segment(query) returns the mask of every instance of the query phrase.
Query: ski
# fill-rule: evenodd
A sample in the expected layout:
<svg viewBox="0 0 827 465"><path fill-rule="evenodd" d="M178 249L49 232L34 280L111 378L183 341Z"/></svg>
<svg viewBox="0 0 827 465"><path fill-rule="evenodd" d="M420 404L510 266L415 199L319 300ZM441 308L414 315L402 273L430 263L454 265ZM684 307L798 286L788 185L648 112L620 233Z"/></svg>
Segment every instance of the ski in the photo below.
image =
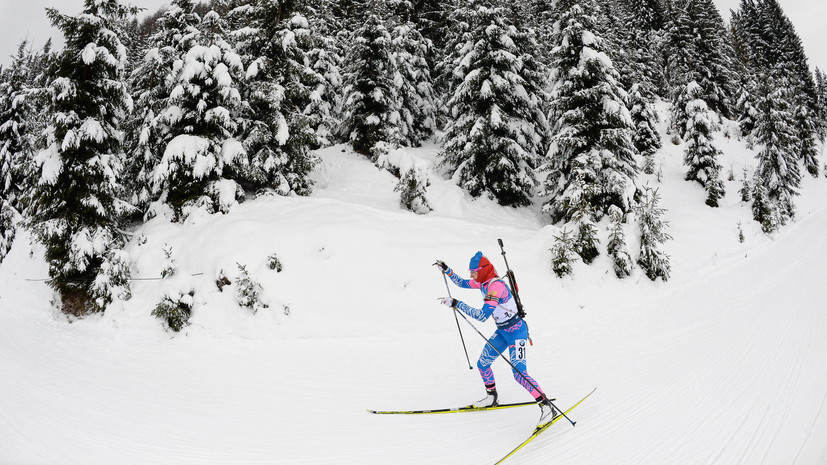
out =
<svg viewBox="0 0 827 465"><path fill-rule="evenodd" d="M529 437L500 460L495 463L495 465L501 464L507 459L512 456L518 451L562 418L585 400L598 389L594 388L591 392L563 413L564 414L559 415L549 422L537 427Z"/></svg>
<svg viewBox="0 0 827 465"><path fill-rule="evenodd" d="M536 401L527 401L529 402L524 402L504 404L500 404L496 406L488 407L475 407L471 405L461 407L437 409L420 410L380 411L368 409L368 412L374 414L431 414L454 413L481 411L504 409L533 405L537 405Z"/></svg>

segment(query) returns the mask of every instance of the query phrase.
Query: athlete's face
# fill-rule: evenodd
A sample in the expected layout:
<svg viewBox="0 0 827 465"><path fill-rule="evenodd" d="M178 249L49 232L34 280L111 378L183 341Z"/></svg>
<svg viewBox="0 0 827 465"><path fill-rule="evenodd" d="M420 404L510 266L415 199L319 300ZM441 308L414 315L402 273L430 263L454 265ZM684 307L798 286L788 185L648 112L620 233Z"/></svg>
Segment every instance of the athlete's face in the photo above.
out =
<svg viewBox="0 0 827 465"><path fill-rule="evenodd" d="M474 270L469 272L472 279L476 280L478 276L478 271Z"/></svg>

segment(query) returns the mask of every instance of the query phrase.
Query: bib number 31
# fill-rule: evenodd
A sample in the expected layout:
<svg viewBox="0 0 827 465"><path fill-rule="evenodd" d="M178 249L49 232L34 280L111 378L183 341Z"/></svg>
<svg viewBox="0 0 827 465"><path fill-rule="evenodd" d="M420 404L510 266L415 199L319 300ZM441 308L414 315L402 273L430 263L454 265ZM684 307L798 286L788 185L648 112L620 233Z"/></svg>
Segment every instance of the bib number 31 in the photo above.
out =
<svg viewBox="0 0 827 465"><path fill-rule="evenodd" d="M516 359L521 361L526 359L527 340L523 339L515 340L515 355Z"/></svg>

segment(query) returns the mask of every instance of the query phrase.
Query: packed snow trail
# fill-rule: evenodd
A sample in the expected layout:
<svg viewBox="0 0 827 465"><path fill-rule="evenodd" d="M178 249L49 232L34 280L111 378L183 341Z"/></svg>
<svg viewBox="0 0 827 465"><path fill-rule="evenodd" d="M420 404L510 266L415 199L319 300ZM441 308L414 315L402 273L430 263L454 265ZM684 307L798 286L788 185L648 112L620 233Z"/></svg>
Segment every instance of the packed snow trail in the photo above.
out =
<svg viewBox="0 0 827 465"><path fill-rule="evenodd" d="M130 246L137 277L158 275L165 243L173 248L182 276L204 272L188 281L196 290L196 306L190 326L178 334L167 333L150 313L159 300L164 282L133 282L133 300L110 307L105 314L70 322L50 308L50 290L41 282L25 281L48 273L38 245L30 257L28 238L22 233L0 270L0 464L350 464L493 463L530 434L539 412L531 407L458 415L376 416L365 409L437 408L469 404L483 395L479 374L467 367L453 315L435 301L445 293L445 284L431 265L438 257L461 271L474 251L482 249L503 272L496 239L503 238L519 281L534 344L527 358L532 375L565 408L595 386L600 389L573 413L576 428L561 422L509 459L509 464L776 464L819 465L827 462L827 315L824 311L827 211L822 206L827 190L823 181L807 180L797 221L769 239L745 221L746 242L738 245L731 214L748 210L731 199L716 211L703 205L702 192L689 183L664 184L664 207L672 209L674 273L672 281L652 283L638 273L623 281L613 278L605 256L590 266L577 264L572 278L554 278L547 251L559 229L544 225L531 209L503 209L484 199L472 201L449 181L434 178L428 196L436 211L423 217L399 210L394 178L358 156L332 148L322 152L324 167L316 173L318 192L310 198L280 197L249 200L226 215L197 216L180 225L156 219L143 226ZM237 306L232 285L221 293L214 284L218 269L231 270L243 263L262 284L269 308L254 315ZM501 360L493 365L502 402L530 400ZM485 341L463 326L470 356L475 359ZM266 268L266 257L275 251L285 266L280 274ZM666 177L681 179L680 160L668 158ZM479 292L453 291L455 297L475 302ZM494 331L491 322L477 325L485 335ZM686 218L700 218L708 224L699 226ZM433 157L432 147L416 153Z"/></svg>

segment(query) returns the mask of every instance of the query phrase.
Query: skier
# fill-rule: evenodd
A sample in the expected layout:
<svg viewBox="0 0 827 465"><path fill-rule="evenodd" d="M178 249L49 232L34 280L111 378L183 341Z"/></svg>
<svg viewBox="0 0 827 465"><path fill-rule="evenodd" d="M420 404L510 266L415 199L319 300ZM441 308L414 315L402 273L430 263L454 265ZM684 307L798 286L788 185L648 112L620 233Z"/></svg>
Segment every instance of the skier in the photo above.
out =
<svg viewBox="0 0 827 465"><path fill-rule="evenodd" d="M449 307L455 308L476 319L483 322L493 315L497 328L496 332L490 337L477 362L479 371L486 389L486 397L473 404L476 407L496 406L498 402L495 380L491 365L496 358L508 347L514 379L535 398L541 410L541 414L538 426L547 423L559 415L540 388L537 382L526 372L526 354L528 338L528 331L525 321L519 316L515 300L508 286L499 278L492 264L479 250L470 260L469 268L471 279L466 281L439 259L435 264L460 288L480 289L484 297L483 309L476 309L463 302L450 297L439 298L440 302Z"/></svg>

